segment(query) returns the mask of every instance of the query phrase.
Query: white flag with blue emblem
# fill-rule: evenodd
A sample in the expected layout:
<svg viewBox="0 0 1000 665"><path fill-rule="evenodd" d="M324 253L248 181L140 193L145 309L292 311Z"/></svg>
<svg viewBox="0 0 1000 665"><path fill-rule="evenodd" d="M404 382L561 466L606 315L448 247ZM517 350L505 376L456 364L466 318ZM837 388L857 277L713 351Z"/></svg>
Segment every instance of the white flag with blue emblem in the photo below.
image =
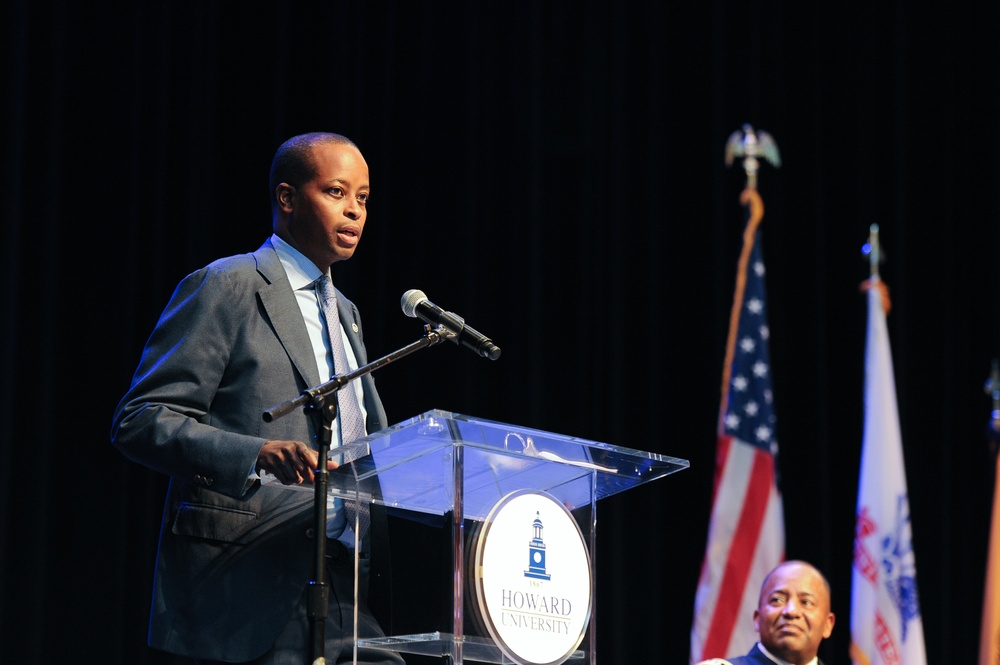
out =
<svg viewBox="0 0 1000 665"><path fill-rule="evenodd" d="M912 542L910 514L892 361L883 302L888 294L875 276L868 285L868 322L865 367L865 418L857 506L851 598L851 657L854 665L926 665L923 629L917 590L916 565Z"/></svg>

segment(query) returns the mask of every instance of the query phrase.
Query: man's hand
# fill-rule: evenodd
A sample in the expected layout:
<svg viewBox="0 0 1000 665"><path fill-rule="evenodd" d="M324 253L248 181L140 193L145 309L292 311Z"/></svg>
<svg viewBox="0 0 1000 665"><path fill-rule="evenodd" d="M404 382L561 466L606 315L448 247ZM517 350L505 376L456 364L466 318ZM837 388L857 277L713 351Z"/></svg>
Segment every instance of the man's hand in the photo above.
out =
<svg viewBox="0 0 1000 665"><path fill-rule="evenodd" d="M270 473L275 476L278 481L285 485L308 483L312 484L315 479L315 472L318 462L318 452L308 447L305 443L299 441L273 440L266 442L259 452L256 468L259 473ZM331 471L339 467L336 462L327 460L327 471Z"/></svg>

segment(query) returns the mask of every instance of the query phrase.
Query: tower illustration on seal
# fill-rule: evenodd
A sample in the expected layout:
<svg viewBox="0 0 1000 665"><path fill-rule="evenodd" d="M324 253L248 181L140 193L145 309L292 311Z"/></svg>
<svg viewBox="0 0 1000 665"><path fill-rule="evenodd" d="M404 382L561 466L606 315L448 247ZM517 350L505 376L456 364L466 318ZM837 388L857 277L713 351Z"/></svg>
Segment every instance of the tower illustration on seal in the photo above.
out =
<svg viewBox="0 0 1000 665"><path fill-rule="evenodd" d="M524 572L524 576L530 578L544 580L548 580L552 577L546 572L546 547L542 536L543 528L543 524L540 518L540 514L536 510L536 516L532 523L533 527L533 537L529 544L529 568Z"/></svg>

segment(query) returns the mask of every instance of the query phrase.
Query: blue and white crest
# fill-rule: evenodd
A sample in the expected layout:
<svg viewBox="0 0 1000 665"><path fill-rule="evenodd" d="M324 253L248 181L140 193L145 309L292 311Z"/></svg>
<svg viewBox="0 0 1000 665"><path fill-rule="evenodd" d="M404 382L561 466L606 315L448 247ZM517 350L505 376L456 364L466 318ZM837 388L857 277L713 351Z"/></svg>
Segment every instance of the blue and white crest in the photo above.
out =
<svg viewBox="0 0 1000 665"><path fill-rule="evenodd" d="M910 620L918 619L920 615L916 581L915 556L913 550L909 509L907 494L897 496L896 517L893 531L882 538L882 552L881 565L885 587L900 613L901 619L901 638L905 643L907 634L907 624Z"/></svg>

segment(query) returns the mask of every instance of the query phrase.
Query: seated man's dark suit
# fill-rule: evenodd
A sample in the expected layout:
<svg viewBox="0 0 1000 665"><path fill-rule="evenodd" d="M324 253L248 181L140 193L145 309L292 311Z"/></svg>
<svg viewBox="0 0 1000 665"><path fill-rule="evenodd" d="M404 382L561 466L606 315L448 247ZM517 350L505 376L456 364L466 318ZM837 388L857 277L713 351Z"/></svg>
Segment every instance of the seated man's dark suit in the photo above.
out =
<svg viewBox="0 0 1000 665"><path fill-rule="evenodd" d="M775 665L775 662L770 659L762 652L758 642L747 655L727 659L731 665ZM818 665L823 665L822 661L818 661Z"/></svg>

